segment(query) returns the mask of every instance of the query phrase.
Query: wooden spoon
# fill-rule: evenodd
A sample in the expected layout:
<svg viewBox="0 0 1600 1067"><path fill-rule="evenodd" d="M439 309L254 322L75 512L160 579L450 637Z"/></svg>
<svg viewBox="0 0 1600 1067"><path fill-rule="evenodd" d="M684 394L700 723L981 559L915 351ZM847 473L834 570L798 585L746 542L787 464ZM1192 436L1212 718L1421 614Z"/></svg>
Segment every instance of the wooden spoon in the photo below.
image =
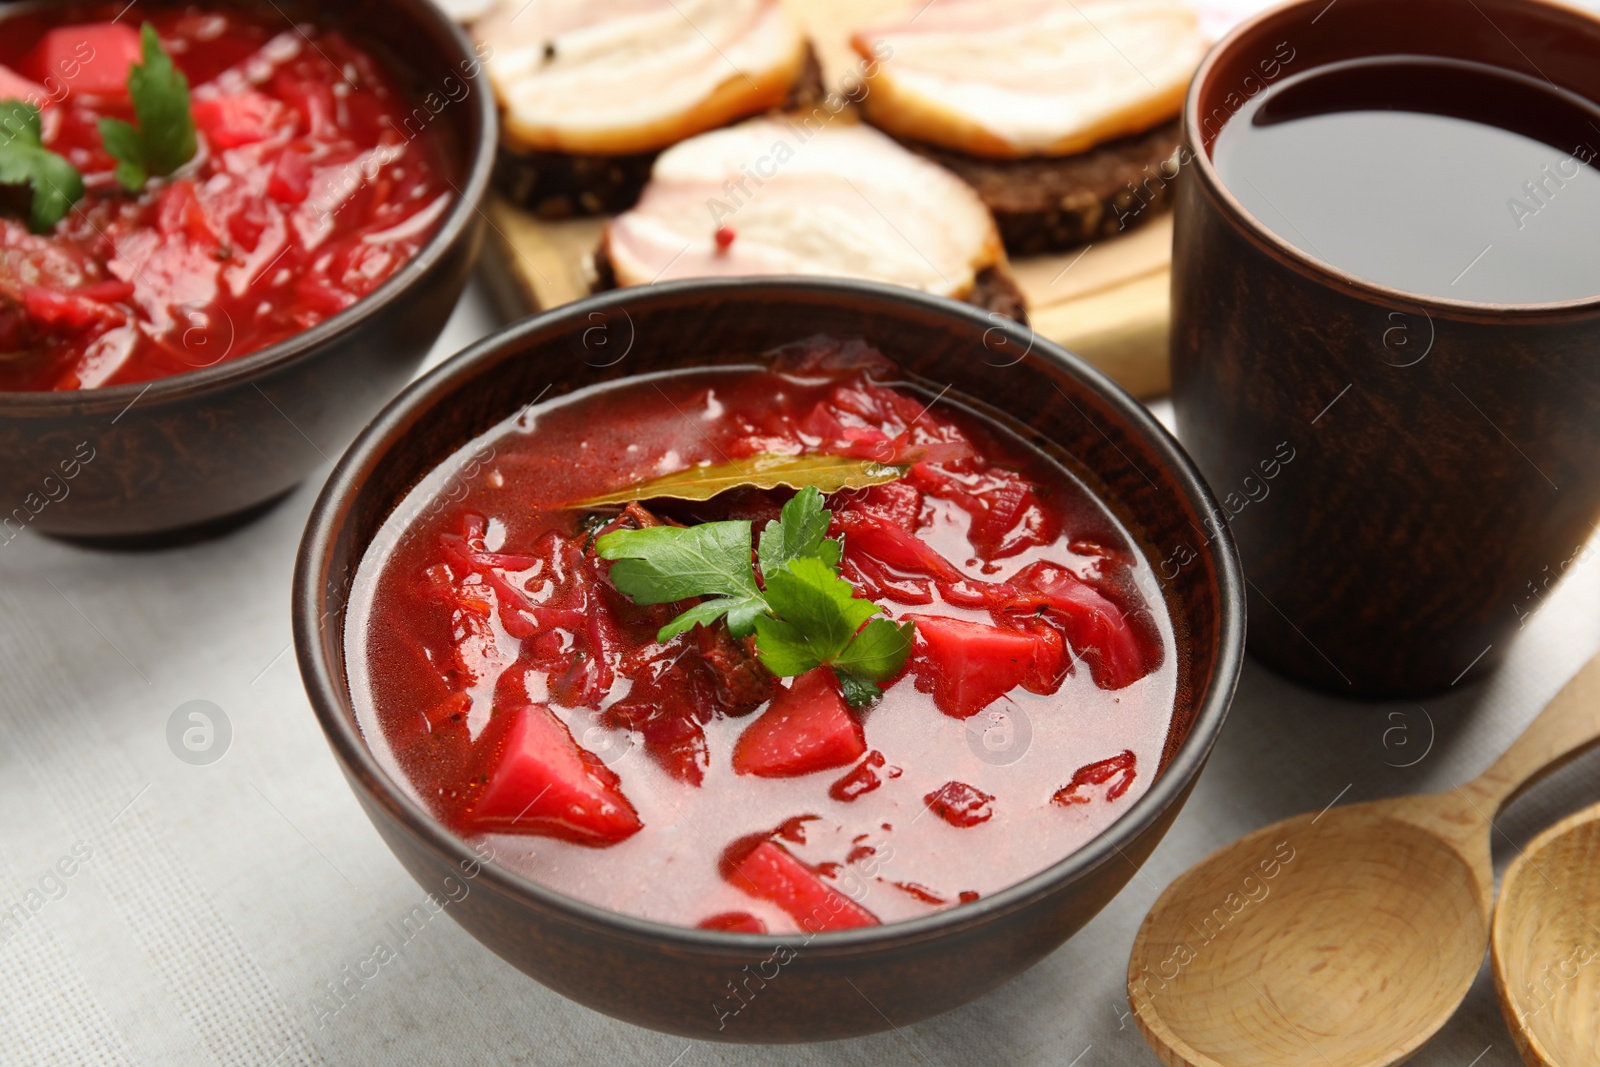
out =
<svg viewBox="0 0 1600 1067"><path fill-rule="evenodd" d="M1502 1011L1525 1061L1531 1067L1589 1067L1600 1062L1600 809L1598 805L1563 820L1539 835L1505 873L1493 926L1493 971Z"/></svg>
<svg viewBox="0 0 1600 1067"><path fill-rule="evenodd" d="M1219 850L1169 885L1139 929L1129 964L1129 996L1138 1026L1168 1067L1283 1067L1288 1063L1332 1067L1378 1067L1405 1060L1443 1025L1462 1000L1481 965L1488 937L1493 885L1489 822L1513 795L1600 738L1600 656L1595 657L1562 689L1514 745L1486 773L1452 793L1394 798L1299 816L1261 829Z"/></svg>

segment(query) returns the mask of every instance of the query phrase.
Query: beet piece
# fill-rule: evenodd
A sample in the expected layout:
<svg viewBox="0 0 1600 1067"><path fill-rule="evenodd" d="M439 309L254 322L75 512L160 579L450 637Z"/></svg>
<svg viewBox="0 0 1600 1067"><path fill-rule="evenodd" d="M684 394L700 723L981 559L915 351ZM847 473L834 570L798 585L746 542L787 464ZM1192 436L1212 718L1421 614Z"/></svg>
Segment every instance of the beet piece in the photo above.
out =
<svg viewBox="0 0 1600 1067"><path fill-rule="evenodd" d="M863 553L847 554L842 561L841 575L855 587L857 595L873 601L889 600L906 606L924 606L933 603L934 596L929 579L917 577L896 577L884 566Z"/></svg>
<svg viewBox="0 0 1600 1067"><path fill-rule="evenodd" d="M876 771L885 765L885 759L881 752L873 749L861 763L830 786L829 794L833 799L843 802L852 801L858 797L878 788L882 783Z"/></svg>
<svg viewBox="0 0 1600 1067"><path fill-rule="evenodd" d="M565 724L545 705L529 704L511 713L500 744L488 746L488 757L474 771L488 779L471 807L461 815L462 829L468 833L496 832L545 835L593 846L613 845L638 831L643 826L634 808L621 791L619 779L597 757L577 745Z"/></svg>
<svg viewBox="0 0 1600 1067"><path fill-rule="evenodd" d="M1021 683L1022 687L1035 694L1050 695L1057 691L1066 677L1073 672L1073 661L1067 653L1065 640L1059 629L1046 619L1035 615L1017 617L1000 617L999 621L1036 639L1033 662Z"/></svg>
<svg viewBox="0 0 1600 1067"><path fill-rule="evenodd" d="M960 582L964 574L912 531L878 515L868 513L846 512L834 516L831 532L844 534L846 556L852 557L865 556L902 574L928 577L941 582Z"/></svg>
<svg viewBox="0 0 1600 1067"><path fill-rule="evenodd" d="M867 751L861 724L848 711L830 668L823 667L795 678L787 688L779 689L768 709L745 729L734 746L733 767L737 773L768 777L792 777L853 763Z"/></svg>
<svg viewBox="0 0 1600 1067"><path fill-rule="evenodd" d="M204 134L212 150L221 151L267 140L280 128L284 113L284 106L275 99L262 93L247 90L242 92L211 97L193 101L191 109L196 126Z"/></svg>
<svg viewBox="0 0 1600 1067"><path fill-rule="evenodd" d="M859 835L846 857L845 866L852 866L871 858L877 854L877 848L869 844L862 843L867 835Z"/></svg>
<svg viewBox="0 0 1600 1067"><path fill-rule="evenodd" d="M128 24L112 21L79 24L52 29L43 36L25 61L25 68L43 81L64 82L69 91L127 100L130 65L143 62L140 33ZM68 71L76 72L69 78L65 77Z"/></svg>
<svg viewBox="0 0 1600 1067"><path fill-rule="evenodd" d="M925 904L934 905L943 905L949 903L946 899L926 887L914 882L906 881L889 883L890 884Z"/></svg>
<svg viewBox="0 0 1600 1067"><path fill-rule="evenodd" d="M701 929L763 934L769 932L766 924L762 919L747 912L733 911L712 915L696 924Z"/></svg>
<svg viewBox="0 0 1600 1067"><path fill-rule="evenodd" d="M489 617L491 609L488 603L465 596L459 599L451 618L454 646L449 682L454 689L468 690L485 678L496 677L510 660L510 656L500 647Z"/></svg>
<svg viewBox="0 0 1600 1067"><path fill-rule="evenodd" d="M790 817L778 825L772 832L770 837L802 845L806 843L806 823L813 821L820 821L820 816L809 814Z"/></svg>
<svg viewBox="0 0 1600 1067"><path fill-rule="evenodd" d="M628 697L613 704L601 714L601 725L637 731L641 734L645 752L660 766L676 779L694 785L701 783L709 755L703 728L697 714L688 680L681 670L673 670L657 684L648 684L637 677Z"/></svg>
<svg viewBox="0 0 1600 1067"><path fill-rule="evenodd" d="M958 478L926 463L914 466L909 477L929 495L952 501L972 516L968 540L982 560L991 561L1012 556L1028 548L1050 543L1057 535L1058 521L1053 512L1043 506L1033 485L1019 473L978 458L962 465L965 472Z"/></svg>
<svg viewBox="0 0 1600 1067"><path fill-rule="evenodd" d="M477 547L482 542L447 534L440 537L442 554L453 572L465 578L473 574L481 575L482 583L474 587L480 596L486 596L489 590L493 590L502 623L511 637L521 639L537 632L533 606L524 591L507 576L507 572L529 571L541 562L535 557L486 552Z"/></svg>
<svg viewBox="0 0 1600 1067"><path fill-rule="evenodd" d="M0 65L0 98L13 99L34 104L43 112L56 102L50 98L50 92L42 85L4 65ZM49 144L54 140L50 131L43 131L45 144Z"/></svg>
<svg viewBox="0 0 1600 1067"><path fill-rule="evenodd" d="M919 526L923 505L923 493L908 481L900 480L875 486L838 492L828 498L828 507L837 515L844 513L865 514L875 516L907 530L914 530Z"/></svg>
<svg viewBox="0 0 1600 1067"><path fill-rule="evenodd" d="M924 800L930 809L952 826L966 828L988 821L993 815L992 803L995 798L963 782L951 781L925 796Z"/></svg>
<svg viewBox="0 0 1600 1067"><path fill-rule="evenodd" d="M548 676L547 683L550 696L556 703L569 707L583 707L598 708L607 690L601 686L601 664L583 649L577 649L568 654L568 668Z"/></svg>
<svg viewBox="0 0 1600 1067"><path fill-rule="evenodd" d="M1126 750L1114 756L1080 767L1073 775L1071 781L1052 796L1053 803L1064 806L1089 803L1092 799L1086 786L1111 783L1105 794L1106 801L1115 800L1126 793L1136 776L1136 755L1130 750Z"/></svg>
<svg viewBox="0 0 1600 1067"><path fill-rule="evenodd" d="M1140 641L1124 612L1095 588L1061 566L1040 560L1023 568L1007 584L1017 591L1008 609L1027 611L1045 607L1048 618L1062 630L1072 649L1088 663L1096 685L1104 689L1122 689L1150 671Z"/></svg>
<svg viewBox="0 0 1600 1067"><path fill-rule="evenodd" d="M970 534L972 542L986 561L1014 556L1027 548L1049 544L1057 534L1058 519L1041 502L1033 486L1011 471L994 469L987 473L998 476L983 498L986 508L974 517Z"/></svg>
<svg viewBox="0 0 1600 1067"><path fill-rule="evenodd" d="M780 907L808 932L839 930L880 924L876 916L822 881L815 872L779 845L766 840L755 847L733 871L730 881L739 888Z"/></svg>
<svg viewBox="0 0 1600 1067"><path fill-rule="evenodd" d="M929 684L936 704L946 715L966 719L1039 672L1040 640L1033 635L963 620L910 614L904 618L916 624L916 668L920 678Z"/></svg>

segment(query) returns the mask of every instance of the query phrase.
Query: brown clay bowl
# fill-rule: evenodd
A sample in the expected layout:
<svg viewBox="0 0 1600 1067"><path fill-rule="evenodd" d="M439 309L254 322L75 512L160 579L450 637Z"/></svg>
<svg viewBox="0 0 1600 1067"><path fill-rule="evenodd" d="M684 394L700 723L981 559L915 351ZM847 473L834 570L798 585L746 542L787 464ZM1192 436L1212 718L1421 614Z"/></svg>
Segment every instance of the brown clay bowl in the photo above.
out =
<svg viewBox="0 0 1600 1067"><path fill-rule="evenodd" d="M156 381L73 392L0 392L0 544L26 531L119 544L166 543L218 529L283 495L341 447L414 373L449 318L478 255L484 218L480 208L492 166L497 125L494 105L471 41L429 0L358 0L333 7L278 2L286 20L306 13L316 24L340 27L387 63L410 93L418 124L440 133L458 197L435 235L414 260L362 301L299 335L243 357ZM0 3L0 18L31 5Z"/></svg>
<svg viewBox="0 0 1600 1067"><path fill-rule="evenodd" d="M546 985L586 1006L633 1023L699 1039L774 1042L843 1038L913 1022L972 1000L1039 961L1092 918L1120 890L1162 837L1184 802L1220 730L1240 669L1244 631L1243 581L1226 533L1203 545L1194 534L1213 499L1181 448L1144 408L1097 371L1021 326L965 305L894 287L839 280L692 280L608 293L523 321L473 346L409 387L358 439L335 470L313 513L300 551L293 595L295 638L301 671L314 707L349 783L384 840L424 889L441 893L473 874L471 891L449 907L453 918L494 952ZM348 686L344 653L345 594L363 554L385 518L417 481L467 442L525 405L630 374L735 362L817 333L869 339L910 373L1001 410L1032 429L1043 447L1064 450L1101 480L1097 489L1125 521L1164 581L1171 613L1181 629L1179 703L1166 756L1149 791L1097 840L1027 880L975 903L913 921L814 936L811 940L674 927L606 911L547 889L480 857L418 804L379 766L360 735ZM718 1018L732 981L760 989L734 1019Z"/></svg>

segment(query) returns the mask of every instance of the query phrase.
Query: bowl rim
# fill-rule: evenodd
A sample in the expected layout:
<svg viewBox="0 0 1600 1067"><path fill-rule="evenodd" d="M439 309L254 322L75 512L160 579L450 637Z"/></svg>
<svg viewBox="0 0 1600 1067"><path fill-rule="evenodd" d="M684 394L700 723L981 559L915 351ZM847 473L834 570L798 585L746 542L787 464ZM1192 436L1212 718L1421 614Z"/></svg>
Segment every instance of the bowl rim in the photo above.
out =
<svg viewBox="0 0 1600 1067"><path fill-rule="evenodd" d="M387 0L395 15L407 18L411 26L432 30L424 35L448 44L450 54L443 57L468 85L479 115L480 129L475 145L462 142L470 157L459 187L445 175L457 198L429 241L405 264L373 291L346 309L291 337L231 360L146 381L67 391L39 390L0 390L0 410L17 417L96 413L105 410L125 411L139 401L150 404L187 398L265 376L355 332L425 278L471 227L473 214L483 215L482 204L494 165L498 133L498 109L481 60L464 29L448 17L433 0ZM0 21L12 9L38 5L36 0L0 0Z"/></svg>
<svg viewBox="0 0 1600 1067"><path fill-rule="evenodd" d="M478 853L394 783L362 739L347 686L339 683L321 652L324 623L337 619L341 636L348 600L329 608L324 599L335 537L370 470L405 432L485 363L542 335L555 337L593 322L590 317L643 301L680 302L686 297L809 297L812 304L831 297L861 298L963 321L970 329L1004 333L1006 342L1036 352L1095 392L1150 443L1193 508L1212 515L1218 506L1207 484L1173 435L1140 403L1100 371L1022 325L956 301L892 285L846 279L752 277L677 281L602 293L519 321L475 342L409 385L361 433L332 471L312 511L297 556L292 593L294 644L304 684L324 733L351 784L440 856L467 870L477 863L490 884L560 918L663 948L694 953L767 950L800 936L810 951L846 955L915 942L988 923L1083 878L1111 859L1129 861L1122 848L1154 824L1191 787L1220 733L1242 668L1246 609L1242 573L1232 536L1225 526L1206 548L1218 579L1219 628L1216 664L1209 687L1201 694L1192 725L1163 772L1133 805L1090 842L1037 872L975 902L913 919L831 933L751 934L679 926L613 911L546 887Z"/></svg>
<svg viewBox="0 0 1600 1067"><path fill-rule="evenodd" d="M1233 229L1268 255L1320 285L1365 300L1420 309L1452 319L1489 322L1515 321L1568 321L1600 310L1600 293L1570 300L1521 303L1477 301L1434 296L1375 282L1324 261L1283 238L1248 210L1220 178L1201 133L1201 97L1224 57L1241 49L1247 39L1277 24L1290 23L1303 16L1314 14L1313 23L1332 6L1325 0L1288 0L1257 12L1234 26L1205 54L1190 83L1181 112L1183 140L1200 178L1200 187ZM1600 13L1555 0L1517 0L1517 4L1554 22L1583 23L1600 36ZM1544 78L1554 89L1589 99L1587 95ZM1396 54L1379 46L1366 55L1373 58ZM1317 69L1324 64L1312 64L1301 75ZM1515 75L1524 73L1500 67ZM1600 108L1600 100L1588 100Z"/></svg>

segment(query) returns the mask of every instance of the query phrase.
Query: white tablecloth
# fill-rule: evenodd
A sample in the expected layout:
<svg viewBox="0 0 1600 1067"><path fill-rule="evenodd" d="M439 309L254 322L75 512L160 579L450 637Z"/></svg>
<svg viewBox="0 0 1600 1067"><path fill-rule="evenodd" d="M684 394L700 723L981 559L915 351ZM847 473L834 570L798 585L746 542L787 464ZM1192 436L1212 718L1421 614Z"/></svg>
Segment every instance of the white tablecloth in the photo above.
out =
<svg viewBox="0 0 1600 1067"><path fill-rule="evenodd" d="M256 523L214 542L160 553L93 552L25 534L0 549L0 1064L386 1064L614 1062L669 1067L721 1064L1040 1064L1088 1066L1156 1064L1129 1018L1123 975L1136 926L1163 886L1210 850L1268 821L1328 805L1454 785L1483 769L1600 643L1600 551L1570 570L1492 678L1422 705L1355 705L1313 695L1249 663L1227 728L1187 807L1146 867L1094 922L1042 964L997 992L948 1015L871 1038L806 1047L744 1048L696 1043L623 1025L564 1000L503 963L441 914L404 940L399 927L424 895L385 848L342 780L305 698L290 648L289 585L299 534L326 469ZM1415 1061L1428 1067L1511 1067L1517 1061L1485 968L1458 1017ZM1600 759L1582 760L1517 803L1498 824L1496 864L1561 814L1600 799ZM232 735L220 760L200 765L177 758L168 730L175 710L194 699L218 706ZM432 357L439 360L494 325L480 291L470 291ZM361 985L347 981L384 941L397 955ZM356 991L343 1005L328 994L334 983ZM220 721L210 751L222 749Z"/></svg>

